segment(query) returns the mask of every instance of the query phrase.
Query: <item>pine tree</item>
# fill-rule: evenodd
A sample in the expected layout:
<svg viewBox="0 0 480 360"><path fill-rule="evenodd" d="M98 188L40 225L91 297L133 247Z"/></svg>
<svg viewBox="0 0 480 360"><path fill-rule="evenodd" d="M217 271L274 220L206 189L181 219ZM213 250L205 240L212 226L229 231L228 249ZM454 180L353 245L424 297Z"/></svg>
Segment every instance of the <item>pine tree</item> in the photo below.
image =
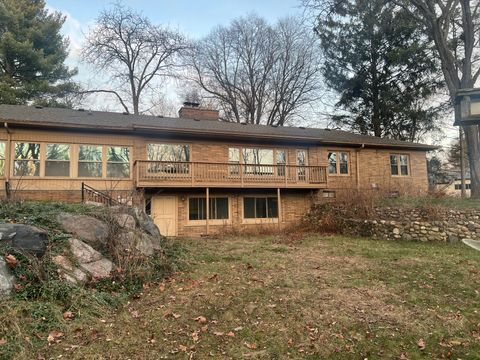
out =
<svg viewBox="0 0 480 360"><path fill-rule="evenodd" d="M441 84L436 78L438 68L429 43L418 29L418 26L406 12L385 0L347 0L334 2L334 6L318 18L316 31L320 38L324 56L323 74L328 85L339 94L336 111L332 118L338 125L363 134L407 140L416 140L427 132L436 129L435 121L440 112L440 107L432 107L429 102Z"/></svg>
<svg viewBox="0 0 480 360"><path fill-rule="evenodd" d="M0 103L13 104L40 103L46 105L57 105L69 106L63 99L77 87L70 79L77 73L76 69L70 69L64 64L68 54L68 41L59 32L66 18L60 13L46 11L44 0L0 0Z"/></svg>

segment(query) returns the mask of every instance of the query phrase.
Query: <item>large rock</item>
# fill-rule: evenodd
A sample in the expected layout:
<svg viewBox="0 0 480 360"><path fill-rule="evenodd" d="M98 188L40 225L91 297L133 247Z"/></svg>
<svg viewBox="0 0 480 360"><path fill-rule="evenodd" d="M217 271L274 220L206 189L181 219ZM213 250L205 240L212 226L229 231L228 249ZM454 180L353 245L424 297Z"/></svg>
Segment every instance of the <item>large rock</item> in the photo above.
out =
<svg viewBox="0 0 480 360"><path fill-rule="evenodd" d="M121 248L117 249L121 251L132 252L138 252L145 256L149 256L153 254L158 248L155 243L155 238L147 234L142 232L132 231L127 231L119 234L118 239L118 246Z"/></svg>
<svg viewBox="0 0 480 360"><path fill-rule="evenodd" d="M74 256L79 263L88 263L93 262L99 260L103 257L102 254L94 249L89 245L75 238L71 238L69 241L71 251Z"/></svg>
<svg viewBox="0 0 480 360"><path fill-rule="evenodd" d="M149 234L155 237L161 238L162 237L158 227L157 226L149 216L142 210L135 207L134 211L140 228Z"/></svg>
<svg viewBox="0 0 480 360"><path fill-rule="evenodd" d="M121 227L126 228L135 229L136 225L136 221L134 217L132 215L124 213L114 213L114 217L116 221Z"/></svg>
<svg viewBox="0 0 480 360"><path fill-rule="evenodd" d="M0 241L16 249L42 256L46 249L48 241L48 233L34 226L21 224L14 224L0 223Z"/></svg>
<svg viewBox="0 0 480 360"><path fill-rule="evenodd" d="M60 272L65 279L73 283L85 283L90 278L102 278L109 277L113 267L113 263L86 243L77 239L73 238L68 240L75 264L68 258L64 255L58 255L53 258L53 262L61 269Z"/></svg>
<svg viewBox="0 0 480 360"><path fill-rule="evenodd" d="M13 287L14 283L14 276L11 274L9 269L6 263L3 259L4 258L0 258L0 296L3 295L8 295Z"/></svg>
<svg viewBox="0 0 480 360"><path fill-rule="evenodd" d="M90 216L65 213L58 214L56 219L65 231L91 244L95 244L104 243L108 237L109 233L109 229L108 225L101 221Z"/></svg>

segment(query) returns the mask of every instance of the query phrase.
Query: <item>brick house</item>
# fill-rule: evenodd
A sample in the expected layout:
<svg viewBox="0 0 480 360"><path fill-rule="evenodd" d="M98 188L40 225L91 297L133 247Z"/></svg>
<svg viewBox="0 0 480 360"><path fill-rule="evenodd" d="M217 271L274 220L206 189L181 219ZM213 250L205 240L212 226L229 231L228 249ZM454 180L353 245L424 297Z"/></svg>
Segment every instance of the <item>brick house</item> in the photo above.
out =
<svg viewBox="0 0 480 360"><path fill-rule="evenodd" d="M104 112L7 105L0 105L1 132L0 137L0 174L5 184L5 194L27 199L73 201L80 201L86 192L82 184L117 198L134 198L142 203L165 235L178 236L208 234L227 227L279 226L297 222L316 200L336 197L358 191L378 191L421 194L428 191L426 154L433 146L365 136L342 131L296 127L280 127L220 122L217 111L188 104L180 109L178 118L172 118Z"/></svg>

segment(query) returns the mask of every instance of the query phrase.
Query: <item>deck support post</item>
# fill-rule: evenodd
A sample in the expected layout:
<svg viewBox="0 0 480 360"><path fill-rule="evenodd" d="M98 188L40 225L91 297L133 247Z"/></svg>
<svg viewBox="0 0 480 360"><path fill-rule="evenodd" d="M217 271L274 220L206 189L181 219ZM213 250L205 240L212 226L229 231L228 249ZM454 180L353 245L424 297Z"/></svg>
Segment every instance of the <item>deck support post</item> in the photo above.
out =
<svg viewBox="0 0 480 360"><path fill-rule="evenodd" d="M279 188L277 188L277 197L278 215L278 224L280 228L281 226L282 221L283 217L282 214L281 197L281 189Z"/></svg>
<svg viewBox="0 0 480 360"><path fill-rule="evenodd" d="M209 235L209 216L210 218L209 209L209 189L207 186L206 191L206 235Z"/></svg>

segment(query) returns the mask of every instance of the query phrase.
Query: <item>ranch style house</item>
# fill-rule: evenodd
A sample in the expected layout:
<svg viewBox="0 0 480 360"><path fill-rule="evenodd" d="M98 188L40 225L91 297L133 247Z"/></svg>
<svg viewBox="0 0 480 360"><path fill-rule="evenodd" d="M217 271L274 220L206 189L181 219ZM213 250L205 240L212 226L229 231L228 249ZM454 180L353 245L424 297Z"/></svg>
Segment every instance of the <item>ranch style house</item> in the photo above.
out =
<svg viewBox="0 0 480 360"><path fill-rule="evenodd" d="M158 225L162 234L169 236L191 236L211 234L226 228L244 228L262 226L285 226L299 221L316 201L330 201L360 191L390 194L420 194L428 191L426 154L433 146L361 135L337 130L296 127L277 127L219 121L218 111L201 107L194 103L184 103L177 118L30 106L0 105L0 176L4 184L3 195L22 199L79 202L90 198L141 204Z"/></svg>

